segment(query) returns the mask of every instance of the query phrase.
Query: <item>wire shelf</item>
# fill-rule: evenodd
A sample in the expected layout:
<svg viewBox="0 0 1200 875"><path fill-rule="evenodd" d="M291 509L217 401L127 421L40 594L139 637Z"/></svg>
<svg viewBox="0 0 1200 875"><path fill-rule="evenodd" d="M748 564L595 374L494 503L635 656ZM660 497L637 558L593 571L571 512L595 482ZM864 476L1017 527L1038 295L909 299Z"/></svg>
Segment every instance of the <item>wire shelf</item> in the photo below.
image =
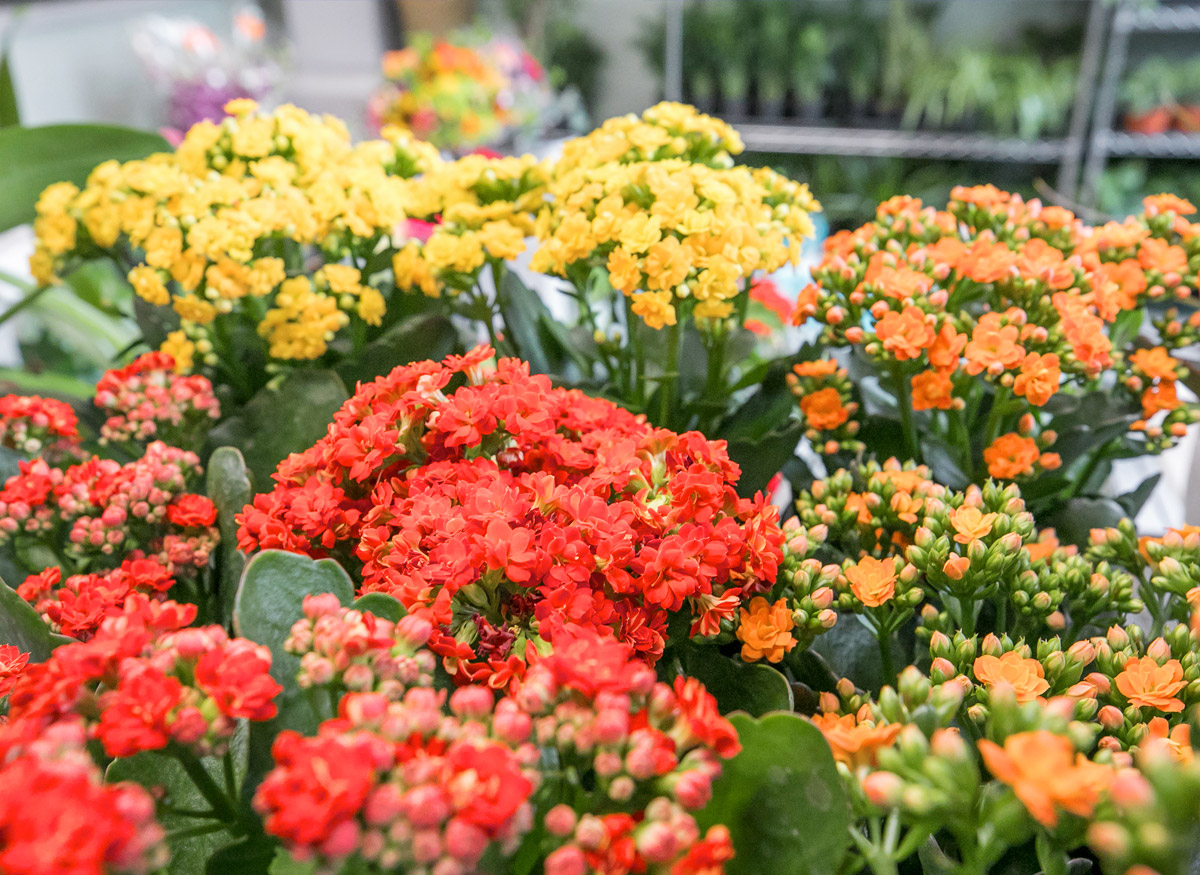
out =
<svg viewBox="0 0 1200 875"><path fill-rule="evenodd" d="M1183 33L1200 31L1200 6L1162 6L1142 9L1124 8L1117 16L1114 24L1116 28L1129 32Z"/></svg>
<svg viewBox="0 0 1200 875"><path fill-rule="evenodd" d="M1187 159L1200 158L1200 134L1180 132L1174 132L1156 135L1142 135L1113 131L1100 134L1100 146L1108 155L1124 157L1170 158Z"/></svg>
<svg viewBox="0 0 1200 875"><path fill-rule="evenodd" d="M737 127L749 151L823 155L840 154L875 157L899 157L1037 163L1055 163L1062 159L1066 150L1066 140L1026 140L972 134L915 132L893 130L803 126L778 123L739 123Z"/></svg>

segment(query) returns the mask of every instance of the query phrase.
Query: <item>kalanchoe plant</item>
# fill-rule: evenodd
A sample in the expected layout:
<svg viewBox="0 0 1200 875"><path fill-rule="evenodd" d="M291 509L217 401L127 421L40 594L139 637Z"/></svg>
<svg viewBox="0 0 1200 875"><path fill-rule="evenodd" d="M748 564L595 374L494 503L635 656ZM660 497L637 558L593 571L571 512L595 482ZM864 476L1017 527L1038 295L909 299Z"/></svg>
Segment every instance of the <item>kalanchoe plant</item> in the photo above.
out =
<svg viewBox="0 0 1200 875"><path fill-rule="evenodd" d="M1056 514L1069 524L1073 499L1097 494L1115 459L1162 451L1183 436L1198 412L1175 389L1186 368L1171 352L1192 342L1191 318L1159 306L1167 301L1191 305L1194 298L1196 237L1191 204L1168 195L1148 198L1142 215L1092 229L1060 207L1044 207L986 186L955 189L947 211L934 210L911 198L894 198L880 206L876 222L831 236L813 284L801 292L795 321L817 320L825 344L841 348L842 364L802 363L794 371L801 416L815 447L841 462L863 445L930 463L940 481L957 487L991 477L1018 482L1041 519ZM1126 497L1124 509L1110 501L1102 507L1112 523L1148 494L1148 489ZM1158 345L1139 338L1152 327ZM888 445L889 423L901 441ZM847 368L857 374L852 393Z"/></svg>

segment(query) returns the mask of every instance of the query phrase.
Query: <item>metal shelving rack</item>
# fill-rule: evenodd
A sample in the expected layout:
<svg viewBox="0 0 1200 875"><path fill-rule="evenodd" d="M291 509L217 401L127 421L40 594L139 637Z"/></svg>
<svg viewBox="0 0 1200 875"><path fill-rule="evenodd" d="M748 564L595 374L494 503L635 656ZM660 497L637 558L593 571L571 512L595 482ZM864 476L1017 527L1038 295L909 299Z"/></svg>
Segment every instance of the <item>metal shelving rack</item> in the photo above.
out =
<svg viewBox="0 0 1200 875"><path fill-rule="evenodd" d="M1083 0L1090 4L1082 48L1076 98L1065 137L1055 139L1029 140L974 134L853 128L807 125L801 122L740 122L736 125L749 151L821 155L843 155L987 161L1058 165L1057 190L1068 198L1074 197L1080 168L1088 142L1087 135L1107 23L1112 12L1109 0ZM688 0L667 0L664 92L668 100L682 99L682 54L684 5Z"/></svg>
<svg viewBox="0 0 1200 875"><path fill-rule="evenodd" d="M1095 117L1081 185L1081 199L1088 203L1094 202L1098 184L1109 157L1136 157L1194 159L1200 158L1200 135L1176 132L1157 135L1136 135L1114 130L1119 84L1126 67L1130 40L1136 34L1200 33L1200 6L1168 6L1141 8L1126 3L1118 8L1113 15L1103 73L1097 91Z"/></svg>

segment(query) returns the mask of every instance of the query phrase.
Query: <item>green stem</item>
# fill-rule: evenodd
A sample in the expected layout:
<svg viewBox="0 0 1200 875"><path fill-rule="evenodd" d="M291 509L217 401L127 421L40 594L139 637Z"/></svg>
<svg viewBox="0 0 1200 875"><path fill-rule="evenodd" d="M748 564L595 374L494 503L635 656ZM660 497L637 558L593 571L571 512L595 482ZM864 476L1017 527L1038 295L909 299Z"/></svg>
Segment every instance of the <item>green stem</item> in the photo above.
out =
<svg viewBox="0 0 1200 875"><path fill-rule="evenodd" d="M34 303L53 286L48 285L30 289L28 285L5 273L0 271L0 280L7 282L26 292L19 301L0 313L0 324L4 324L25 309Z"/></svg>
<svg viewBox="0 0 1200 875"><path fill-rule="evenodd" d="M1010 391L1008 387L998 386L994 394L992 406L987 419L983 435L982 448L986 449L994 442L1004 415ZM977 479L982 479L983 471Z"/></svg>
<svg viewBox="0 0 1200 875"><path fill-rule="evenodd" d="M681 337L680 325L677 323L669 327L667 357L665 369L660 382L660 406L658 426L664 428L673 427L674 398L678 374L678 361Z"/></svg>
<svg viewBox="0 0 1200 875"><path fill-rule="evenodd" d="M895 394L900 415L905 448L911 459L917 462L921 461L918 438L914 428L911 394L904 370L901 366L897 365L892 370Z"/></svg>
<svg viewBox="0 0 1200 875"><path fill-rule="evenodd" d="M1080 474L1072 484L1064 500L1069 500L1078 496L1085 487L1088 481L1113 447L1120 441L1116 437L1102 444L1093 451Z"/></svg>
<svg viewBox="0 0 1200 875"><path fill-rule="evenodd" d="M225 829L225 824L219 823L209 823L172 831L166 834L165 838L168 843L172 843L184 839L205 835Z"/></svg>
<svg viewBox="0 0 1200 875"><path fill-rule="evenodd" d="M723 327L719 336L714 336L708 350L707 377L705 394L709 409L713 411L723 411L725 407L726 386L724 380L724 362L728 336ZM714 425L717 417L719 413L713 414Z"/></svg>
<svg viewBox="0 0 1200 875"><path fill-rule="evenodd" d="M891 632L889 628L883 627L877 631L877 640L880 653L884 680L886 685L896 686L897 678L891 644Z"/></svg>
<svg viewBox="0 0 1200 875"><path fill-rule="evenodd" d="M237 822L238 814L234 805L214 780L197 757L183 745L173 742L168 745L167 750L180 764L200 793L211 806L214 816L225 823L232 824Z"/></svg>
<svg viewBox="0 0 1200 875"><path fill-rule="evenodd" d="M223 774L225 785L225 791L229 799L234 799L238 798L238 791L233 759L231 750L227 750L223 757Z"/></svg>

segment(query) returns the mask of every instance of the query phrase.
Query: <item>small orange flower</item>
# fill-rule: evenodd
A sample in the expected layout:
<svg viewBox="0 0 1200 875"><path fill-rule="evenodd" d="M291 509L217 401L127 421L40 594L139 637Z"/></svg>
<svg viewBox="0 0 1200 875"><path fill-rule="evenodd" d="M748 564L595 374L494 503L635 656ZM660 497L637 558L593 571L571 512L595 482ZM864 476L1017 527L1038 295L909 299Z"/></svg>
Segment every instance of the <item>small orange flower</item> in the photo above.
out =
<svg viewBox="0 0 1200 875"><path fill-rule="evenodd" d="M1063 290L1071 287L1075 280L1075 273L1071 265L1067 263L1062 251L1052 246L1041 238L1033 238L1025 244L1017 255L1016 266L1022 277L1042 281L1052 290Z"/></svg>
<svg viewBox="0 0 1200 875"><path fill-rule="evenodd" d="M1031 562L1036 562L1047 558L1061 546L1054 529L1044 529L1040 531L1038 541L1031 543L1026 542L1023 546L1029 556Z"/></svg>
<svg viewBox="0 0 1200 875"><path fill-rule="evenodd" d="M1143 206L1148 216L1153 216L1168 212L1173 212L1180 216L1190 215L1196 212L1196 207L1186 200L1172 194L1165 193L1161 194L1148 196L1143 199Z"/></svg>
<svg viewBox="0 0 1200 875"><path fill-rule="evenodd" d="M1015 325L1003 325L1001 314L989 312L980 317L964 350L968 373L976 375L984 371L1009 369L1018 366L1025 356L1025 350L1016 342L1019 335L1019 328Z"/></svg>
<svg viewBox="0 0 1200 875"><path fill-rule="evenodd" d="M1032 404L1040 407L1047 403L1059 388L1061 377L1060 364L1058 355L1053 353L1041 355L1037 353L1028 353L1021 365L1021 371L1014 380L1013 391L1018 395L1024 396Z"/></svg>
<svg viewBox="0 0 1200 875"><path fill-rule="evenodd" d="M1186 686L1181 663L1176 659L1171 659L1160 666L1153 657L1146 656L1139 658L1131 658L1126 662L1122 671L1115 679L1117 689L1135 707L1147 707L1167 713L1183 711L1183 702L1175 696Z"/></svg>
<svg viewBox="0 0 1200 875"><path fill-rule="evenodd" d="M1016 264L1017 255L1004 244L981 237L973 243L959 260L958 270L964 276L978 283L994 283L1012 275Z"/></svg>
<svg viewBox="0 0 1200 875"><path fill-rule="evenodd" d="M968 544L973 541L985 537L990 533L997 514L993 512L984 514L975 505L964 505L949 512L950 521L955 530L954 541L961 544Z"/></svg>
<svg viewBox="0 0 1200 875"><path fill-rule="evenodd" d="M845 505L847 509L853 509L857 512L856 521L861 524L869 524L874 516L871 509L868 505L864 495L858 493L850 492L847 496Z"/></svg>
<svg viewBox="0 0 1200 875"><path fill-rule="evenodd" d="M814 284L810 283L798 293L796 305L791 317L791 324L796 325L802 325L816 313L818 302L818 287Z"/></svg>
<svg viewBox="0 0 1200 875"><path fill-rule="evenodd" d="M926 321L924 312L915 306L906 306L902 312L888 311L876 325L876 333L884 348L901 361L918 358L923 350L927 348L934 342L935 336L933 330Z"/></svg>
<svg viewBox="0 0 1200 875"><path fill-rule="evenodd" d="M1006 685L1014 691L1018 702L1023 703L1036 700L1049 689L1049 684L1044 678L1044 668L1038 660L1030 658L1024 658L1014 651L1009 651L1000 656L982 655L974 660L973 671L978 681L989 689L994 689L1000 685Z"/></svg>
<svg viewBox="0 0 1200 875"><path fill-rule="evenodd" d="M809 424L817 430L826 431L835 429L847 421L849 417L849 411L842 403L840 393L834 387L827 387L806 395L800 400L799 405Z"/></svg>
<svg viewBox="0 0 1200 875"><path fill-rule="evenodd" d="M903 727L900 723L876 725L870 722L858 722L854 715L818 714L811 718L814 723L821 731L829 745L836 760L855 770L861 766L875 766L878 751L894 744Z"/></svg>
<svg viewBox="0 0 1200 875"><path fill-rule="evenodd" d="M929 485L930 481L926 475L928 471L923 474L920 469L901 469L894 459L889 462L896 467L886 467L873 473L870 479L872 483L876 481L889 483L899 492L914 493Z"/></svg>
<svg viewBox="0 0 1200 875"><path fill-rule="evenodd" d="M1111 768L1090 761L1081 754L1077 754L1069 739L1043 729L1009 735L1002 747L985 738L977 743L987 769L998 779L1013 788L1017 797L1035 819L1048 828L1057 825L1059 808L1080 817L1089 817L1093 812L1102 792L1108 787L1113 775Z"/></svg>
<svg viewBox="0 0 1200 875"><path fill-rule="evenodd" d="M948 236L940 239L923 249L924 255L936 265L945 265L952 269L957 269L958 263L966 251L966 245L956 237Z"/></svg>
<svg viewBox="0 0 1200 875"><path fill-rule="evenodd" d="M912 377L912 399L913 409L918 411L932 409L950 410L953 405L952 391L953 384L951 379L948 375L935 370L921 372Z"/></svg>
<svg viewBox="0 0 1200 875"><path fill-rule="evenodd" d="M1012 479L1032 473L1040 455L1037 445L1033 438L1021 436L1014 431L997 437L993 443L982 452L990 476L996 479Z"/></svg>
<svg viewBox="0 0 1200 875"><path fill-rule="evenodd" d="M1007 206L1012 201L1012 195L991 184L973 186L955 186L950 193L950 200L987 208L994 208Z"/></svg>
<svg viewBox="0 0 1200 875"><path fill-rule="evenodd" d="M890 558L882 560L864 555L856 564L848 566L843 573L849 582L852 593L867 607L879 607L894 597L897 574L894 563Z"/></svg>
<svg viewBox="0 0 1200 875"><path fill-rule="evenodd" d="M764 658L773 663L779 663L786 653L791 651L797 643L791 632L794 627L794 621L785 600L781 598L772 605L763 597L756 597L750 602L749 609L743 608L740 613L740 623L736 632L737 638L743 642L741 653L742 659L747 662L753 662Z"/></svg>
<svg viewBox="0 0 1200 875"><path fill-rule="evenodd" d="M935 340L928 353L930 363L936 370L946 373L955 371L959 364L959 358L968 340L967 335L957 332L949 323L942 325L936 336Z"/></svg>
<svg viewBox="0 0 1200 875"><path fill-rule="evenodd" d="M1141 743L1143 749L1157 748L1165 751L1177 763L1184 764L1192 761L1194 754L1190 738L1190 724L1182 723L1171 729L1167 720L1161 717L1155 717L1149 721L1146 734Z"/></svg>
<svg viewBox="0 0 1200 875"><path fill-rule="evenodd" d="M1181 274L1187 272L1188 262L1187 254L1183 248L1177 245L1170 244L1165 240L1153 237L1148 237L1141 242L1138 253L1138 262L1147 270L1152 270L1163 274L1172 272Z"/></svg>
<svg viewBox="0 0 1200 875"><path fill-rule="evenodd" d="M793 370L799 377L825 377L834 375L838 369L838 365L836 361L832 359L818 359L818 360L802 362L793 366Z"/></svg>
<svg viewBox="0 0 1200 875"><path fill-rule="evenodd" d="M1169 411L1177 409L1182 403L1178 397L1174 379L1158 383L1147 388L1140 399L1143 409L1143 418L1148 419L1161 411Z"/></svg>
<svg viewBox="0 0 1200 875"><path fill-rule="evenodd" d="M925 274L906 266L893 267L884 265L880 260L873 258L864 276L864 283L877 288L882 295L904 302L911 300L914 296L926 294L933 286L933 278Z"/></svg>
<svg viewBox="0 0 1200 875"><path fill-rule="evenodd" d="M1136 221L1131 219L1125 223L1111 221L1102 226L1096 227L1089 243L1096 251L1103 251L1109 249L1128 249L1133 247L1149 236L1149 231Z"/></svg>
<svg viewBox="0 0 1200 875"><path fill-rule="evenodd" d="M1130 363L1147 378L1173 380L1177 379L1178 360L1170 356L1164 348L1160 346L1149 349L1139 349L1130 356Z"/></svg>

